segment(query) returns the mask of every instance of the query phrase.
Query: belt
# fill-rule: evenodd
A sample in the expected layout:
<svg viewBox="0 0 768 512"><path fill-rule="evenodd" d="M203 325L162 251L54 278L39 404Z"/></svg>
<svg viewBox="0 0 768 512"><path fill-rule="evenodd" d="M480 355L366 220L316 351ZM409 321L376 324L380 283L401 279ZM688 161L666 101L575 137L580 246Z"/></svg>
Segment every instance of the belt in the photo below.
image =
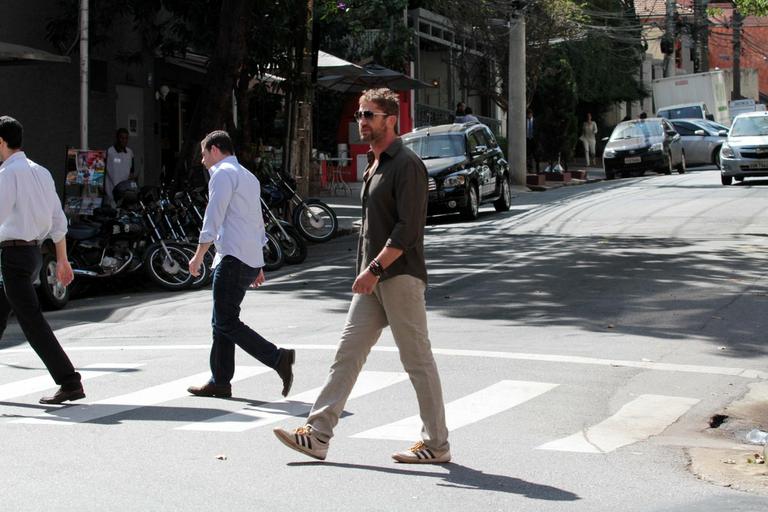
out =
<svg viewBox="0 0 768 512"><path fill-rule="evenodd" d="M34 241L16 240L8 240L0 242L0 248L16 247L25 246L36 246L40 245L38 241L32 240Z"/></svg>

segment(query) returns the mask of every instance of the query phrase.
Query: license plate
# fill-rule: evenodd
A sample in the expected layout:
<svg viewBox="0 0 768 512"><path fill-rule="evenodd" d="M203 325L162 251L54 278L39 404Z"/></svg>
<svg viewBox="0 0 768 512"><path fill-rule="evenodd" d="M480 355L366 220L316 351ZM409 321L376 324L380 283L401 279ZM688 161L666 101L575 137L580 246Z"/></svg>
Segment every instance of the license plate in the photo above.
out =
<svg viewBox="0 0 768 512"><path fill-rule="evenodd" d="M641 163L642 159L639 155L634 157L628 157L624 159L624 163L627 164L632 164Z"/></svg>
<svg viewBox="0 0 768 512"><path fill-rule="evenodd" d="M750 163L748 168L759 169L768 168L768 160L761 160L759 161Z"/></svg>

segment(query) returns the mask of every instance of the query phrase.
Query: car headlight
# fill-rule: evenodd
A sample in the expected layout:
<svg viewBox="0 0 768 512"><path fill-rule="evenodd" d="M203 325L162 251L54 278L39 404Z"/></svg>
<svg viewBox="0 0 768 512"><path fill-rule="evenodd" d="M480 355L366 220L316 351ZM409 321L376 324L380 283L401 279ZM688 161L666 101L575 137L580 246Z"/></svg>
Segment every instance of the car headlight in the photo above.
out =
<svg viewBox="0 0 768 512"><path fill-rule="evenodd" d="M464 185L465 181L465 175L461 174L454 174L450 175L444 179L443 184L444 187L453 187L460 186Z"/></svg>
<svg viewBox="0 0 768 512"><path fill-rule="evenodd" d="M721 157L730 158L735 158L735 153L733 149L728 145L727 144L723 144L721 148Z"/></svg>
<svg viewBox="0 0 768 512"><path fill-rule="evenodd" d="M603 157L606 158L614 158L615 156L615 150L613 149L605 149L603 153Z"/></svg>
<svg viewBox="0 0 768 512"><path fill-rule="evenodd" d="M652 152L662 152L664 148L663 147L663 143L661 142L657 142L659 143L655 143L650 147L649 151Z"/></svg>

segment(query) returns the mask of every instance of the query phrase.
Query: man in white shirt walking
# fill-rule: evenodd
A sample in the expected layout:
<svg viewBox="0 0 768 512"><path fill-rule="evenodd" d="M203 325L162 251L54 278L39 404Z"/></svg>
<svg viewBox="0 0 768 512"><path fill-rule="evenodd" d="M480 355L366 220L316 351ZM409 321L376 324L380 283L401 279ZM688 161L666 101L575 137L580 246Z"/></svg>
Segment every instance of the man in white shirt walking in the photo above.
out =
<svg viewBox="0 0 768 512"><path fill-rule="evenodd" d="M107 149L107 163L105 185L105 193L112 203L114 203L113 194L113 190L116 185L121 182L129 179L136 180L133 151L127 145L129 138L129 133L127 129L123 128L119 128L116 133L114 145Z"/></svg>
<svg viewBox="0 0 768 512"><path fill-rule="evenodd" d="M42 264L40 244L49 237L55 244L57 261L56 274L60 282L66 286L75 278L67 257L66 238L67 224L53 180L48 170L28 159L22 150L23 126L16 120L7 116L0 116L0 231L0 269L2 273L4 293L0 293L0 337L4 332L10 312L13 311L26 338L45 365L59 389L54 395L39 399L42 404L57 404L86 397L79 376L42 314L33 284Z"/></svg>
<svg viewBox="0 0 768 512"><path fill-rule="evenodd" d="M240 306L249 287L258 287L265 281L263 253L265 232L260 201L260 185L258 179L249 171L240 165L234 154L233 144L226 131L213 131L201 141L202 163L210 172L209 198L196 252L189 264L189 270L195 276L199 275L200 267L211 244L215 244L214 275L212 287L213 297L213 341L210 358L212 376L206 384L187 388L190 393L198 396L231 397L231 382L235 368L235 344L239 346L256 359L276 371L282 380L282 395L287 396L292 385L295 350L276 347L240 320Z"/></svg>

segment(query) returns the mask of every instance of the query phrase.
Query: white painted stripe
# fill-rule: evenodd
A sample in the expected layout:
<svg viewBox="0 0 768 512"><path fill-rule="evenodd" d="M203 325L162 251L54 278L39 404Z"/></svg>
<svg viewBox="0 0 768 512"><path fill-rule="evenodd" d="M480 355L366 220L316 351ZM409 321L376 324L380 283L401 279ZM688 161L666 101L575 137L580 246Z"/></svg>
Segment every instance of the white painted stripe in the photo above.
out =
<svg viewBox="0 0 768 512"><path fill-rule="evenodd" d="M105 399L87 404L71 406L40 414L34 417L17 419L11 423L68 425L90 421L132 410L169 401L189 395L187 387L204 383L210 378L210 372L204 372L173 381L143 389L139 391ZM236 368L232 383L261 374L273 371L270 367L262 367L241 366Z"/></svg>
<svg viewBox="0 0 768 512"><path fill-rule="evenodd" d="M282 421L290 418L306 416L322 388L318 387L292 396L287 399L245 408L238 411L201 422L189 424L176 428L180 430L206 431L241 432ZM348 399L353 399L379 390L406 380L408 376L404 373L390 372L363 371L360 375Z"/></svg>
<svg viewBox="0 0 768 512"><path fill-rule="evenodd" d="M647 439L662 432L671 424L677 420L700 400L692 398L645 394L626 404L613 415L601 423L570 436L541 445L538 449L557 451L588 453L608 453L621 447Z"/></svg>
<svg viewBox="0 0 768 512"><path fill-rule="evenodd" d="M47 374L39 376L0 385L0 400L5 400L11 398L17 397L40 392L51 388L55 388L56 384L50 376ZM81 378L83 381L117 372L138 368L142 364L104 363L96 363L77 370L81 373Z"/></svg>
<svg viewBox="0 0 768 512"><path fill-rule="evenodd" d="M446 420L449 431L454 431L459 428L466 426L507 410L532 399L556 387L557 384L537 382L504 380L491 386L446 404ZM422 424L420 417L416 415L408 418L359 433L351 436L357 438L366 438L411 441L418 439Z"/></svg>
<svg viewBox="0 0 768 512"><path fill-rule="evenodd" d="M636 361L612 359L605 359L555 354L518 353L512 352L470 350L432 348L433 353L437 355L516 360L523 360L558 363L637 368L658 371L693 373L732 376L750 379L759 379L768 380L768 372L760 370L731 367L705 366L670 363L661 363L650 361ZM67 352L132 351L210 350L210 344L170 344L168 345L103 345L67 347ZM336 351L338 346L334 345L310 344L312 345L295 344L284 347L300 350L321 350ZM0 354L19 353L31 353L32 349L22 348L0 350ZM371 349L375 352L397 352L397 348L393 346L376 346Z"/></svg>

